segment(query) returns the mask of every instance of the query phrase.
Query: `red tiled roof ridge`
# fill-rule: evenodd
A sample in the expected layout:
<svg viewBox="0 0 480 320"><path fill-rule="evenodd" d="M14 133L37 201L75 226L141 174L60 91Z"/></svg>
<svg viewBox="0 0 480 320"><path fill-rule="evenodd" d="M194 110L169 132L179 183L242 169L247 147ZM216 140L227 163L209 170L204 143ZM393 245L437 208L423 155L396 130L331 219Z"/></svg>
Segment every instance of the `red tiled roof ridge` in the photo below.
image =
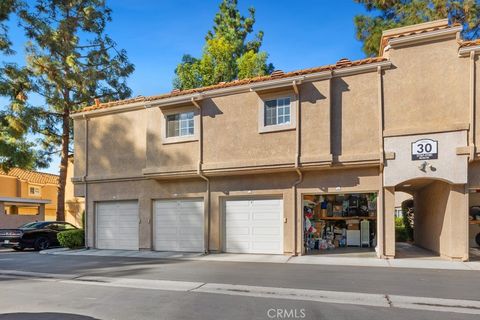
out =
<svg viewBox="0 0 480 320"><path fill-rule="evenodd" d="M59 176L54 174L34 171L25 169L17 168L13 168L8 171L8 173L0 169L0 175L4 175L19 178L17 179L25 180L31 183L46 184L58 184Z"/></svg>
<svg viewBox="0 0 480 320"><path fill-rule="evenodd" d="M332 64L293 71L281 74L260 76L232 81L230 82L220 82L220 83L208 86L183 90L174 90L168 93L146 97L142 96L126 99L101 103L98 105L94 104L74 113L84 112L107 108L139 102L151 101L186 95L196 93L202 93L208 91L214 90L261 82L270 80L274 80L315 73L325 71L330 71L347 67L356 66L372 63L386 61L387 59L383 57L372 57L353 61L347 64L338 65Z"/></svg>
<svg viewBox="0 0 480 320"><path fill-rule="evenodd" d="M390 39L393 39L400 38L413 35L422 34L428 32L436 31L450 28L460 26L458 25L462 25L458 23L455 23L451 25L446 25L431 27L415 30L401 32L394 34L382 37L381 40L380 52L379 53L381 56L383 53L383 51L387 44Z"/></svg>

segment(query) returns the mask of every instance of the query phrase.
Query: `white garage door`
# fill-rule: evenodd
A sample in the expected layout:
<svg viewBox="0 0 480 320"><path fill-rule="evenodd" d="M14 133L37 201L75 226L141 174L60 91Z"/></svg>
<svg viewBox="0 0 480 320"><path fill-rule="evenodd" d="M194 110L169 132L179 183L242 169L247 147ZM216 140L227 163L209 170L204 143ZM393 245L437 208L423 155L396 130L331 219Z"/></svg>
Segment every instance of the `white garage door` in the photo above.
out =
<svg viewBox="0 0 480 320"><path fill-rule="evenodd" d="M260 200L262 199L252 200L226 200L225 220L224 251L234 253L253 253L276 254L283 254L283 200L279 199Z"/></svg>
<svg viewBox="0 0 480 320"><path fill-rule="evenodd" d="M139 224L138 205L136 201L119 201L115 202L99 202L96 206L96 222L97 226L96 231L96 246L100 249L112 249L135 250L139 250Z"/></svg>
<svg viewBox="0 0 480 320"><path fill-rule="evenodd" d="M204 206L202 200L157 200L154 205L154 236L155 250L162 251L204 252Z"/></svg>

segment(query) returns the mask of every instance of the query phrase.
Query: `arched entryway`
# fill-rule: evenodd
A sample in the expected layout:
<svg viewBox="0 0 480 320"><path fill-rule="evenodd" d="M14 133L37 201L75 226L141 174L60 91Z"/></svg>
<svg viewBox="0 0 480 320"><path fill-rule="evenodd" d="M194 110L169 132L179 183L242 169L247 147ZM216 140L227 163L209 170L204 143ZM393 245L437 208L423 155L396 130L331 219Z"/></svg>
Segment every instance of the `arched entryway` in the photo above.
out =
<svg viewBox="0 0 480 320"><path fill-rule="evenodd" d="M429 178L415 178L417 179L408 180L396 185L393 191L394 196L400 192L406 193L412 196L414 216L413 223L413 235L412 244L417 247L424 249L425 256L437 255L443 258L457 260L468 260L468 218L467 214L468 202L468 195L464 184L453 184L445 180ZM395 257L404 257L409 252L402 252L402 247L397 246ZM422 250L412 250L412 255L421 256Z"/></svg>

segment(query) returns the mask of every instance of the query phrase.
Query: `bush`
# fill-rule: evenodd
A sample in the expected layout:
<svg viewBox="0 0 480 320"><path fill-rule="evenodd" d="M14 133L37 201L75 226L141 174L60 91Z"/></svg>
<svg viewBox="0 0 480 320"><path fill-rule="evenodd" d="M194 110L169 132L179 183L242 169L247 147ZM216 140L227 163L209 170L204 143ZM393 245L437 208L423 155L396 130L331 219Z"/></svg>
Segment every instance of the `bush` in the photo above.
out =
<svg viewBox="0 0 480 320"><path fill-rule="evenodd" d="M59 242L62 247L66 247L72 249L84 247L84 230L82 229L78 229L74 230L71 230L59 232L57 235L57 238Z"/></svg>
<svg viewBox="0 0 480 320"><path fill-rule="evenodd" d="M397 242L406 242L408 239L409 241L407 229L404 224L404 221L402 217L396 217L395 220L395 238Z"/></svg>
<svg viewBox="0 0 480 320"><path fill-rule="evenodd" d="M403 226L395 226L395 237L397 242L405 242L408 240L408 236L406 228Z"/></svg>

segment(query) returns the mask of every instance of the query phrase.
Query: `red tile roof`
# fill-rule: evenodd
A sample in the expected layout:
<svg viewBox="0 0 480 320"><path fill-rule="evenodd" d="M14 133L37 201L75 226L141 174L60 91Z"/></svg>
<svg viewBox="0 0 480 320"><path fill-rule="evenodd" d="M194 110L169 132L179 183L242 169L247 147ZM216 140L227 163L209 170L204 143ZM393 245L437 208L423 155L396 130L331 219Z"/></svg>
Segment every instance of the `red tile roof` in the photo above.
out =
<svg viewBox="0 0 480 320"><path fill-rule="evenodd" d="M343 62L340 64L332 65L328 65L306 69L283 73L280 72L270 75L238 80L227 82L222 82L214 85L192 89L184 90L173 90L172 92L160 95L145 97L142 96L134 98L123 100L100 103L87 107L77 112L84 112L113 107L138 102L142 102L160 100L173 97L186 95L196 93L201 93L217 89L226 88L278 79L310 74L325 71L331 71L347 67L357 66L379 62L385 61L388 59L381 57L374 57L365 59L353 61Z"/></svg>
<svg viewBox="0 0 480 320"><path fill-rule="evenodd" d="M0 175L5 175L15 177L21 180L27 181L31 183L42 184L58 184L59 176L52 174L33 171L17 168L13 168L7 173L0 169Z"/></svg>
<svg viewBox="0 0 480 320"><path fill-rule="evenodd" d="M446 29L453 27L459 26L461 24L455 23L457 24L449 25L445 25L428 28L416 30L414 30L407 32L403 32L396 34L391 35L382 37L381 42L379 53L379 55L383 55L384 48L387 46L389 40L395 38L400 38L402 37L414 35L421 34L434 31Z"/></svg>
<svg viewBox="0 0 480 320"><path fill-rule="evenodd" d="M462 41L458 44L460 44L460 48L464 47L468 47L480 45L480 39L476 39L474 40L466 41Z"/></svg>

